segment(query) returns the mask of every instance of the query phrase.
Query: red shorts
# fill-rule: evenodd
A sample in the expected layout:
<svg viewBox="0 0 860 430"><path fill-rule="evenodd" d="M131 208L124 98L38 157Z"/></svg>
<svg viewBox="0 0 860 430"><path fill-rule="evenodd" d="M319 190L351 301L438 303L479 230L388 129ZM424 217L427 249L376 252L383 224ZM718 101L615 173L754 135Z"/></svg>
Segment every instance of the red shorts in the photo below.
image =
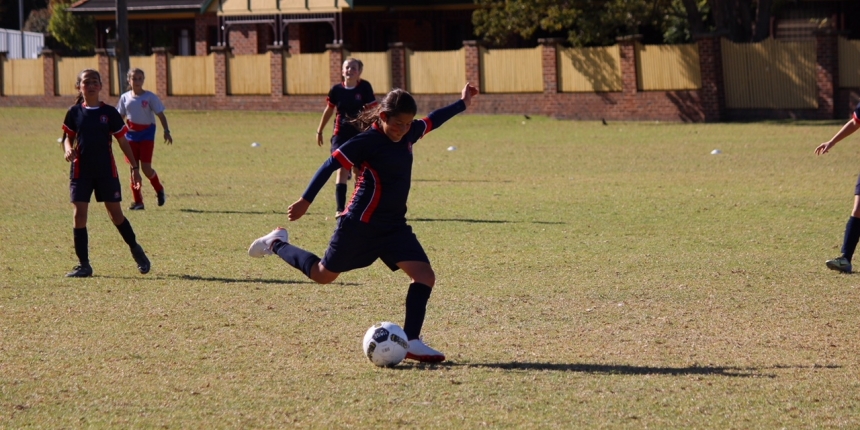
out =
<svg viewBox="0 0 860 430"><path fill-rule="evenodd" d="M144 163L151 164L154 150L154 141L128 141L131 148L135 157L139 163ZM125 157L126 164L130 164L130 163L127 157Z"/></svg>

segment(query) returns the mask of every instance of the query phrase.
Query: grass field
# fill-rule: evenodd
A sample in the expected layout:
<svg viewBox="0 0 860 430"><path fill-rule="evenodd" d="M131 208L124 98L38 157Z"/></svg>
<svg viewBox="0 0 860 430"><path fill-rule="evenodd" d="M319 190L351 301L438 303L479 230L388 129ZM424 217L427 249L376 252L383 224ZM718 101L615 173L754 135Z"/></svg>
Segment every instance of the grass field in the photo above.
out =
<svg viewBox="0 0 860 430"><path fill-rule="evenodd" d="M91 205L88 227L94 278L69 280L62 275L76 264L72 242L72 208L68 201L68 166L57 143L63 110L0 109L0 183L6 194L0 200L0 428L536 428L860 428L860 304L857 277L828 271L823 261L838 255L858 171L857 137L849 138L824 157L814 157L813 148L839 130L842 121L735 124L590 123L507 116L459 116L416 144L409 220L430 256L438 279L428 310L424 338L450 357L440 365L402 364L393 369L376 369L361 354L360 341L368 326L383 319L401 323L408 278L379 264L343 275L332 285L317 286L276 257L257 260L246 256L248 243L279 225L289 228L292 243L322 254L334 226L333 186L326 187L303 220L288 224L284 211L301 193L329 150L313 144L318 114L168 111L175 145L157 144L154 164L169 194L166 206L156 207L153 189L145 182L146 211L126 213L154 265L150 275L138 275L131 255L101 205Z"/></svg>

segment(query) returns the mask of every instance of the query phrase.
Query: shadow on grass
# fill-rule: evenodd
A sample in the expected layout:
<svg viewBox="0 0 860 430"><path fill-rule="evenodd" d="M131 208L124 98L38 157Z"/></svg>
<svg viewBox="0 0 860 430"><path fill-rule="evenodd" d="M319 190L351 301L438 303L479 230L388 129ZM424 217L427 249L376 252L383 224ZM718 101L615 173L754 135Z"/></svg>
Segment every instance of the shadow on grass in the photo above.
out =
<svg viewBox="0 0 860 430"><path fill-rule="evenodd" d="M321 285L309 280L296 280L274 279L248 278L235 278L213 277L209 277L190 275L167 275L170 278L193 281L219 282L224 283L255 283L278 284L300 284ZM358 283L334 282L327 285L342 286L358 286L363 285Z"/></svg>
<svg viewBox="0 0 860 430"><path fill-rule="evenodd" d="M515 181L511 180L461 180L429 179L417 179L413 178L412 181L415 182L429 182L452 183L511 183Z"/></svg>
<svg viewBox="0 0 860 430"><path fill-rule="evenodd" d="M417 222L453 222L476 223L499 224L527 223L534 224L561 225L567 224L563 222L543 221L519 221L497 220L464 219L460 218L452 218L448 219L438 218L409 218L408 221Z"/></svg>
<svg viewBox="0 0 860 430"><path fill-rule="evenodd" d="M181 212L203 214L239 214L258 215L279 214L283 214L283 212L273 211L244 211L222 210L210 210L188 209L183 208L178 210Z"/></svg>
<svg viewBox="0 0 860 430"><path fill-rule="evenodd" d="M409 369L430 369L442 367L449 368L461 367L466 368L486 368L508 370L573 372L614 375L660 375L681 376L690 375L738 377L752 377L777 378L774 374L761 373L766 370L799 368L832 369L838 369L842 366L832 365L797 366L781 365L760 368L754 367L691 366L685 367L666 367L596 364L577 363L573 364L522 362L496 363L458 363L447 361L434 364L426 363L408 363L402 368Z"/></svg>

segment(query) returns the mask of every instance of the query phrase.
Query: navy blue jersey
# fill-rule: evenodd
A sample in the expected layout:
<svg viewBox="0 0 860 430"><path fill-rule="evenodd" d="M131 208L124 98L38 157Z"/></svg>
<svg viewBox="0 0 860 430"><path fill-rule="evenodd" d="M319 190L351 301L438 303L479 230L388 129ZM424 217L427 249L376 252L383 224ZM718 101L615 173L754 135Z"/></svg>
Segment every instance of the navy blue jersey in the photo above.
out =
<svg viewBox="0 0 860 430"><path fill-rule="evenodd" d="M117 171L112 150L112 136L119 138L124 136L127 131L127 127L119 113L114 107L101 103L96 107L88 107L85 103L72 106L67 112L63 126L64 131L72 143L75 151L71 166L70 177L74 179L79 178L98 178L117 177Z"/></svg>
<svg viewBox="0 0 860 430"><path fill-rule="evenodd" d="M853 113L853 119L856 121L860 121L860 104L858 104Z"/></svg>
<svg viewBox="0 0 860 430"><path fill-rule="evenodd" d="M360 172L356 180L355 190L344 215L367 223L382 224L394 224L405 223L408 196L410 189L413 158L412 151L413 144L431 131L439 127L449 119L466 109L465 103L461 100L453 104L432 112L426 117L420 120L413 120L409 132L398 142L393 142L376 125L354 137L334 152L331 156L320 168L303 195L304 200L312 201L334 171L339 168L350 169L355 165L359 168Z"/></svg>
<svg viewBox="0 0 860 430"><path fill-rule="evenodd" d="M347 139L359 133L348 121L357 117L364 107L376 104L375 98L371 84L363 80L359 80L358 84L354 87L348 88L342 83L334 85L331 89L327 97L327 101L328 105L336 108L336 114L333 134L336 136L345 136Z"/></svg>

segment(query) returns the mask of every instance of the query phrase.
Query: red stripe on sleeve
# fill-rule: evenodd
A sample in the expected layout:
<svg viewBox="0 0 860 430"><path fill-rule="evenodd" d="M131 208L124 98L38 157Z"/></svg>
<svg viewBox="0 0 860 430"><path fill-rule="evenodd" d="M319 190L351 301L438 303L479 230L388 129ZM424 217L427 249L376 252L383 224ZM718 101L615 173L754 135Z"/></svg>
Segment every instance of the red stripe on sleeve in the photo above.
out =
<svg viewBox="0 0 860 430"><path fill-rule="evenodd" d="M431 131L433 130L433 125L431 119L428 117L426 117L421 120L425 123L425 130L422 134L422 137L427 134Z"/></svg>
<svg viewBox="0 0 860 430"><path fill-rule="evenodd" d="M353 163L338 149L332 154L333 158L334 156L338 161L343 167L343 168L350 169L353 167Z"/></svg>
<svg viewBox="0 0 860 430"><path fill-rule="evenodd" d="M112 135L118 139L124 137L128 131L128 127L125 125L123 125L122 129L114 133Z"/></svg>
<svg viewBox="0 0 860 430"><path fill-rule="evenodd" d="M76 132L73 131L64 124L62 128L68 137L70 141L74 140L76 136Z"/></svg>

